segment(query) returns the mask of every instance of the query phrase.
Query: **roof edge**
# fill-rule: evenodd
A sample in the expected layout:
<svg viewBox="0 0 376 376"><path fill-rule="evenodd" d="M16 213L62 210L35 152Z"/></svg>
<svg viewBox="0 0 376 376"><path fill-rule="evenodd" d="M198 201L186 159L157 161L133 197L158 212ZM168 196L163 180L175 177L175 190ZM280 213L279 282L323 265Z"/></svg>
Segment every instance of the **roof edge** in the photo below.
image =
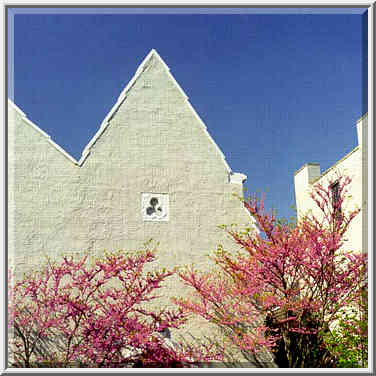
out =
<svg viewBox="0 0 376 376"><path fill-rule="evenodd" d="M207 127L194 108L190 103L189 98L170 72L170 70L168 66L160 56L157 51L153 48L146 56L138 67L134 75L119 95L117 100L105 117L101 123L98 130L84 148L81 154L81 157L78 161L71 156L63 149L52 140L50 136L29 120L23 112L9 99L9 100L19 113L38 131L46 137L50 139L49 141L56 149L62 153L76 165L81 166L85 161L91 152L92 147L107 128L112 117L123 103L130 91L140 76L148 67L148 62L154 57L162 64L173 83L178 90L185 99L194 115L203 128L206 136L213 145L221 157L229 176L230 181L230 177L233 173L226 160L225 156L208 131Z"/></svg>
<svg viewBox="0 0 376 376"><path fill-rule="evenodd" d="M297 170L294 174L295 177L299 172L301 172L305 167L312 166L320 166L320 163L314 162L308 162L310 163L306 163Z"/></svg>
<svg viewBox="0 0 376 376"><path fill-rule="evenodd" d="M366 118L368 117L368 112L365 113L355 122L358 123L362 121Z"/></svg>
<svg viewBox="0 0 376 376"><path fill-rule="evenodd" d="M91 148L106 129L111 119L114 114L118 109L126 98L129 92L143 72L148 68L148 62L154 57L161 63L166 70L169 76L172 80L177 88L183 95L187 100L188 98L184 92L173 77L169 71L170 70L167 64L163 60L155 49L151 49L138 67L134 75L130 80L122 91L119 95L117 100L113 106L103 120L98 130L83 150L82 155L78 163L81 165L85 161L87 157L90 153Z"/></svg>
<svg viewBox="0 0 376 376"><path fill-rule="evenodd" d="M99 138L108 126L112 116L115 113L126 98L129 92L140 76L147 68L147 64L153 56L162 64L171 80L182 96L186 99L189 106L194 115L204 129L205 133L209 140L216 148L223 160L226 169L229 174L233 173L227 162L223 153L209 133L206 126L189 101L189 98L170 72L170 69L155 49L151 49L150 51L143 60L137 69L134 75L120 94L116 102L111 109L102 122L98 130L93 137L85 147L82 153L82 155L78 163L81 166L87 158L90 153L91 148Z"/></svg>
<svg viewBox="0 0 376 376"><path fill-rule="evenodd" d="M44 137L45 137L50 144L65 157L70 160L73 164L78 165L78 161L67 152L60 146L53 141L50 135L43 131L40 127L30 120L27 116L12 100L8 98L8 105L11 105L15 110L18 114L20 114L24 122L28 124L39 133Z"/></svg>
<svg viewBox="0 0 376 376"><path fill-rule="evenodd" d="M337 168L339 164L345 160L349 157L354 153L360 149L360 146L358 145L352 150L336 162L326 170L322 172L319 176L313 179L309 184L312 185L314 184L328 173L333 170Z"/></svg>

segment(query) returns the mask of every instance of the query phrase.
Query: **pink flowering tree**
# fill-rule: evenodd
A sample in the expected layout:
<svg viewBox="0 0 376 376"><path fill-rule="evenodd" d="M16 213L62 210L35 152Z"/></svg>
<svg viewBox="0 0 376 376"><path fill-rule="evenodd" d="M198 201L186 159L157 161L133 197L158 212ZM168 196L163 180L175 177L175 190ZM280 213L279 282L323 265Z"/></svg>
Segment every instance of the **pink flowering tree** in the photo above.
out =
<svg viewBox="0 0 376 376"><path fill-rule="evenodd" d="M315 185L311 196L320 211L320 216L307 215L294 224L278 221L274 213L265 210L264 201L252 196L244 205L255 220L260 234L249 231L240 232L232 228L224 228L236 243L242 247L236 255L219 247L213 258L219 267L218 274L204 274L190 268L179 274L183 281L195 290L195 298L175 300L177 304L186 311L199 315L222 328L243 353L252 355L272 351L279 367L329 367L336 366L334 358L325 344L324 337L335 328L343 309L355 305L361 293L367 286L367 269L366 256L345 251L344 235L359 209L346 213L343 205L351 179L340 176L334 198L332 188Z"/></svg>
<svg viewBox="0 0 376 376"><path fill-rule="evenodd" d="M9 290L9 330L10 334L9 347L12 367L68 367L72 366L89 367L174 367L192 366L196 362L218 358L217 354L211 354L208 348L183 347L167 341L162 334L171 328L178 328L185 320L185 316L181 310L151 310L146 308L149 302L156 298L156 292L164 281L175 272L165 270L147 273L143 271L144 267L156 259L154 249L133 253L118 252L108 254L90 264L87 256L76 259L67 256L59 263L49 261L41 272L34 273L18 281L12 280Z"/></svg>

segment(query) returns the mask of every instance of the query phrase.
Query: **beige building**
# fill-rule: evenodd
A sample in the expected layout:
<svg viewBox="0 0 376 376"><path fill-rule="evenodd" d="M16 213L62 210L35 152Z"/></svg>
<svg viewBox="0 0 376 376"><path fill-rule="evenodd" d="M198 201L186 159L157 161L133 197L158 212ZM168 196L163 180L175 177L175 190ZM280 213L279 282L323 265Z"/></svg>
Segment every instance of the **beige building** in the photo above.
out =
<svg viewBox="0 0 376 376"><path fill-rule="evenodd" d="M94 136L85 148L80 159L76 160L55 143L50 136L29 120L23 111L9 100L8 117L9 178L8 233L9 262L19 272L40 266L43 254L55 257L64 254L75 254L87 251L94 255L101 255L105 250L138 249L150 238L160 241L157 268L182 266L194 264L198 269L207 270L213 267L207 255L221 244L228 249L235 249L234 244L218 226L223 224L254 225L242 202L234 194L241 196L246 175L233 172L226 161L224 155L209 134L206 126L192 107L187 97L157 52L153 49L146 57L105 118ZM184 295L187 291L176 277L169 280L159 305L170 305L170 297ZM196 336L200 336L204 327L203 323L191 323L186 329Z"/></svg>
<svg viewBox="0 0 376 376"><path fill-rule="evenodd" d="M221 243L226 243L227 238L217 225L235 223L249 225L250 216L240 201L233 194L242 195L245 175L233 172L228 165L223 154L209 134L206 126L194 110L183 91L170 73L168 67L153 49L144 60L84 150L81 158L77 161L56 144L46 133L28 119L21 109L9 101L8 125L9 169L9 251L17 266L26 268L39 265L41 254L58 255L62 253L89 251L97 254L107 250L140 248L150 237L160 242L160 263L168 267L193 263L200 267L207 261L205 255Z"/></svg>
<svg viewBox="0 0 376 376"><path fill-rule="evenodd" d="M348 198L344 204L344 210L351 210L359 207L361 211L355 218L351 224L346 235L345 249L358 252L367 252L368 227L367 224L367 189L368 185L367 174L367 138L368 116L366 113L357 123L358 146L323 173L321 173L319 164L315 163L307 163L296 172L294 178L296 202L298 217L310 211L315 215L320 215L320 211L310 197L310 193L315 184L320 183L324 186L328 186L330 182L335 183L336 178L340 175L347 175L353 180L348 187Z"/></svg>

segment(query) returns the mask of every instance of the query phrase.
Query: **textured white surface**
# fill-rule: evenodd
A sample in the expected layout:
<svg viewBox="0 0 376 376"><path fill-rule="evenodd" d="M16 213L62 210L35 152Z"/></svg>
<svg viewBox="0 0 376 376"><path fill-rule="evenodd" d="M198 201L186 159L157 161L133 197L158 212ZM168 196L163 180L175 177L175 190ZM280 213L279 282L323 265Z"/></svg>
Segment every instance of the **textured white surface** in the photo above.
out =
<svg viewBox="0 0 376 376"><path fill-rule="evenodd" d="M157 268L170 268L193 264L204 271L214 266L207 256L220 244L229 250L237 248L217 225L236 223L249 226L250 218L242 203L233 194L242 195L244 175L238 174L234 185L230 181L230 170L221 151L207 132L206 127L193 109L185 95L170 73L166 65L155 51L151 51L106 118L97 133L85 149L79 163L54 143L13 104L9 103L9 256L20 271L38 267L46 254L53 257L87 251L94 255L101 255L105 250L138 249L150 238L160 241ZM144 220L142 194L162 194L167 215L163 220ZM169 280L160 300L156 301L159 306L171 305L170 297L188 293L182 283L175 277ZM192 333L201 334L202 324L186 324Z"/></svg>
<svg viewBox="0 0 376 376"><path fill-rule="evenodd" d="M230 174L230 183L241 184L242 184L246 181L247 177L245 174L239 173L232 173L234 174Z"/></svg>

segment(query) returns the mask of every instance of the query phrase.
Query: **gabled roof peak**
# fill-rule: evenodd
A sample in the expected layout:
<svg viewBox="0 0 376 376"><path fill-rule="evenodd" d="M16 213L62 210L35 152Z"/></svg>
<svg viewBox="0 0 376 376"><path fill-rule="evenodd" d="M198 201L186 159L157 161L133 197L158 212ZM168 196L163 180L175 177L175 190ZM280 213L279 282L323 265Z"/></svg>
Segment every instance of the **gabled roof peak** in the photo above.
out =
<svg viewBox="0 0 376 376"><path fill-rule="evenodd" d="M98 130L86 146L83 151L80 159L77 161L51 140L49 142L51 143L75 164L81 167L89 155L92 147L107 128L112 118L122 104L126 99L130 91L140 76L152 66L153 59L154 59L163 66L166 71L168 77L178 90L191 110L194 116L201 125L208 139L215 147L222 158L226 169L229 174L233 174L231 169L227 163L224 155L208 132L206 126L190 103L187 96L170 72L169 68L155 49L151 49L137 69L135 74L120 94L116 102L111 109L102 122ZM239 183L244 181L247 177L245 175L236 173L232 178L229 176L229 181ZM33 124L34 128L36 128L42 133L44 133L40 128ZM26 120L26 115L22 113L23 116ZM20 113L22 111L17 108ZM47 134L46 137L50 138Z"/></svg>
<svg viewBox="0 0 376 376"><path fill-rule="evenodd" d="M150 50L150 51L146 56L138 68L135 75L136 76L140 73L145 69L149 62L153 57L157 59L168 71L170 70L166 63L164 61L155 49L154 48Z"/></svg>

